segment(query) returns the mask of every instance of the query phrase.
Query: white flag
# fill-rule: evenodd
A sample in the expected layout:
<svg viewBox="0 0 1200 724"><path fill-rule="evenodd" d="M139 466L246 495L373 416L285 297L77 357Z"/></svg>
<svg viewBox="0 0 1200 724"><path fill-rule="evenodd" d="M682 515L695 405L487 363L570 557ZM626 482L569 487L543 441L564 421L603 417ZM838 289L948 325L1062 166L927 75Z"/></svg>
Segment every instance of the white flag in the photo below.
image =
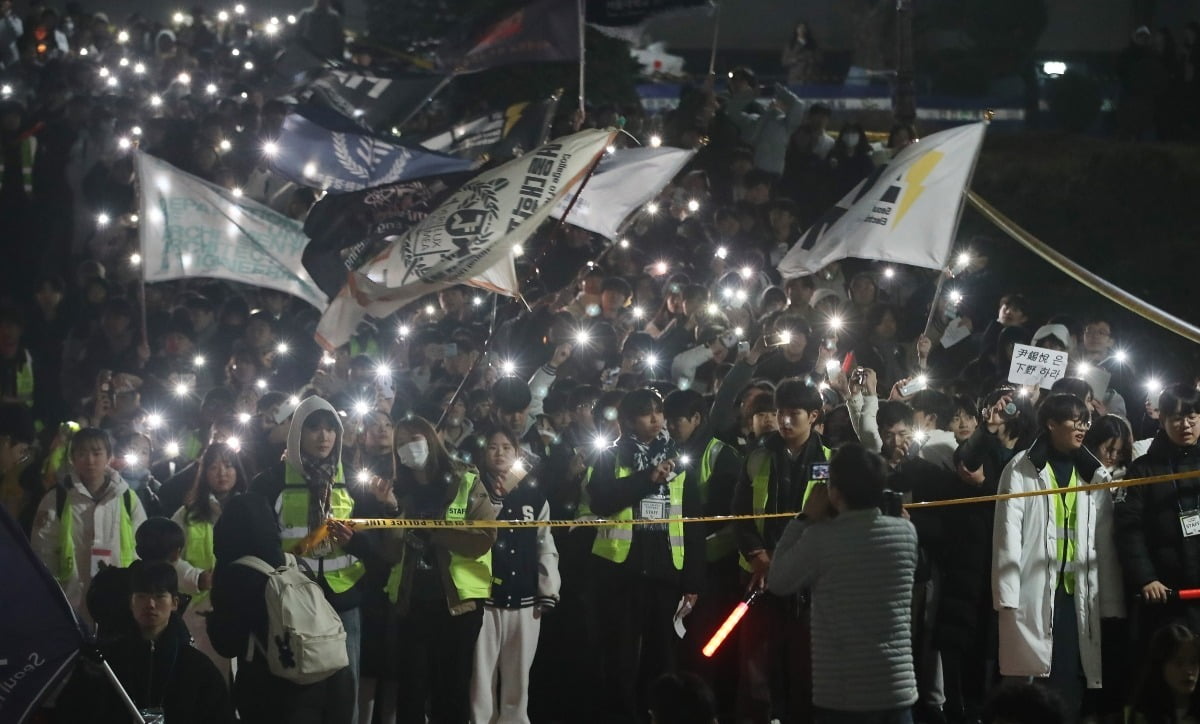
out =
<svg viewBox="0 0 1200 724"><path fill-rule="evenodd" d="M655 197L694 155L695 150L662 147L619 149L605 157L578 197L566 222L611 239L617 236L620 226L625 219ZM575 194L566 195L556 206L552 216L561 219Z"/></svg>
<svg viewBox="0 0 1200 724"><path fill-rule="evenodd" d="M301 255L308 241L299 223L267 207L182 171L160 159L138 151L136 161L141 194L139 233L144 280L152 281L205 277L225 279L273 289L293 295L320 309L326 308L326 297L302 266Z"/></svg>
<svg viewBox="0 0 1200 724"><path fill-rule="evenodd" d="M513 258L513 248L527 239L548 217L559 199L574 188L617 133L590 129L556 140L468 181L419 224L394 240L387 249L351 275L348 283L333 300L317 328L316 341L331 350L347 342L365 314L382 318L423 296L457 284L466 284L515 297L519 288Z"/></svg>
<svg viewBox="0 0 1200 724"><path fill-rule="evenodd" d="M985 123L974 123L935 133L905 148L886 165L879 168L803 234L780 262L779 271L786 279L813 274L833 262L849 257L893 262L934 269L943 269L949 256L960 213L963 196L972 174L984 136Z"/></svg>

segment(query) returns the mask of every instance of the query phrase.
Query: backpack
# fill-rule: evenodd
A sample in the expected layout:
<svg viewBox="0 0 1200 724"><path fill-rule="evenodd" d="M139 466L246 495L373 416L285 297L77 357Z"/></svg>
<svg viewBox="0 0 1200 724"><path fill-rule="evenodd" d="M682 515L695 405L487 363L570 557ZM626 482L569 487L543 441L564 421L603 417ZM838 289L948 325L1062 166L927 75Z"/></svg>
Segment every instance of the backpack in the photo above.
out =
<svg viewBox="0 0 1200 724"><path fill-rule="evenodd" d="M275 569L260 558L248 555L233 561L267 576L265 600L268 617L267 641L265 645L251 635L246 658L251 661L256 647L266 655L270 672L274 675L300 685L317 683L349 665L345 634L340 617L326 599L320 586L300 569L294 557L287 553L284 566Z"/></svg>

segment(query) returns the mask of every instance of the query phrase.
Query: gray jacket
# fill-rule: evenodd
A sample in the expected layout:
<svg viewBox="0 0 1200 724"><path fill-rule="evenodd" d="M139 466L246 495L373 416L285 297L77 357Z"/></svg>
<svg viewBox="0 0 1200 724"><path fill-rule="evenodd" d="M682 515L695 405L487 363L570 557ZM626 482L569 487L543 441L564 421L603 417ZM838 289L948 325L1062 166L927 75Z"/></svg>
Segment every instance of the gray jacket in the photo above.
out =
<svg viewBox="0 0 1200 724"><path fill-rule="evenodd" d="M811 593L813 703L818 707L839 711L862 712L893 710L914 704L918 696L911 647L911 601L917 557L917 533L909 521L884 515L874 508L844 512L829 522L814 523L801 519L790 522L776 548L768 576L769 591L785 596L807 588Z"/></svg>

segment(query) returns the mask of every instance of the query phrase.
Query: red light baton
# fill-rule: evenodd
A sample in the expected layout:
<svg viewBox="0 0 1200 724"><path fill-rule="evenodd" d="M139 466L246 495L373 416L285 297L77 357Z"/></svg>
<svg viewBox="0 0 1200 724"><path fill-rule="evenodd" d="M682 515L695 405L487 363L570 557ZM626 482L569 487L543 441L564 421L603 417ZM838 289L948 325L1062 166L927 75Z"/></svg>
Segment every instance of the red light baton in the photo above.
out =
<svg viewBox="0 0 1200 724"><path fill-rule="evenodd" d="M762 589L755 589L745 599L736 606L703 648L702 652L705 657L711 658L733 630L738 625L749 609L761 594ZM1196 593L1200 598L1200 589Z"/></svg>
<svg viewBox="0 0 1200 724"><path fill-rule="evenodd" d="M1183 601L1200 600L1200 589L1184 589L1176 590L1168 589L1167 596L1167 601L1174 601L1178 600ZM1147 600L1144 594L1139 593L1137 597L1145 602Z"/></svg>

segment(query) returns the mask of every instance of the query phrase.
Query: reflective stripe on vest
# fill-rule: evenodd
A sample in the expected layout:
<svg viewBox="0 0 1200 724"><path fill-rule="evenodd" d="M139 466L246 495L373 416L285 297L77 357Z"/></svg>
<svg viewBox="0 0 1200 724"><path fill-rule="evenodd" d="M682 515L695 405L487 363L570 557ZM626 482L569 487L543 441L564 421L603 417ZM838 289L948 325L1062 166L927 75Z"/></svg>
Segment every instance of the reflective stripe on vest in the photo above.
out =
<svg viewBox="0 0 1200 724"><path fill-rule="evenodd" d="M1056 556L1062 576L1062 584L1067 594L1073 594L1075 587L1075 577L1068 564L1076 560L1076 543L1075 534L1076 524L1077 494L1073 490L1078 484L1078 476L1073 466L1071 476L1067 486L1069 492L1049 496L1053 499L1056 531ZM1060 488L1052 467L1047 465L1052 483L1056 488Z"/></svg>
<svg viewBox="0 0 1200 724"><path fill-rule="evenodd" d="M486 553L477 558L473 558L450 552L450 562L449 573L460 601L489 598L491 594L492 570L492 553L490 548ZM447 508L444 518L448 521L465 521L471 493L478 476L471 472L466 472L463 476L456 496ZM399 598L399 589L408 555L409 549L405 546L401 555L401 561L393 566L384 588L390 601L395 604Z"/></svg>
<svg viewBox="0 0 1200 724"><path fill-rule="evenodd" d="M32 194L33 188L33 168L37 146L37 139L33 136L20 140L20 155L22 182L23 191L27 194ZM5 171L4 161L0 158L0 179L2 179Z"/></svg>
<svg viewBox="0 0 1200 724"><path fill-rule="evenodd" d="M450 552L450 575L457 591L459 600L464 601L472 599L487 599L491 594L492 568L492 555L490 547L487 552L478 558L473 558ZM465 520L471 492L477 479L475 473L467 472L463 477L458 493L446 511L445 520Z"/></svg>
<svg viewBox="0 0 1200 724"><path fill-rule="evenodd" d="M754 514L766 514L769 495L769 485L772 469L772 457L768 451L766 455L766 462L752 475L752 509ZM809 479L802 500L802 508L807 501L815 485L823 481ZM744 571L752 572L753 568L743 556L739 554L739 564ZM754 521L760 535L765 534L765 519L760 518ZM828 461L831 456L831 449L822 444L821 449L824 461Z"/></svg>
<svg viewBox="0 0 1200 724"><path fill-rule="evenodd" d="M289 464L285 462L285 486L276 504L280 524L283 549L288 552L309 533L309 517L310 493L305 478ZM327 556L313 557L297 556L322 577L334 593L343 593L353 587L365 572L364 564L337 545L330 542L330 551ZM339 463L329 501L329 517L340 519L350 519L353 507L353 500L345 489L342 468Z"/></svg>
<svg viewBox="0 0 1200 724"><path fill-rule="evenodd" d="M615 525L597 528L597 533L592 549L593 554L618 564L625 562L630 551L634 533L633 523L626 522ZM680 522L670 522L668 526L667 534L672 556L672 563L677 570L682 570L684 559L684 524ZM669 503L668 518L677 521L683 517L683 496L685 476L679 474L668 485ZM608 519L615 521L632 521L634 517L632 507L627 507ZM632 469L618 465L615 471L615 478L629 477L635 473ZM590 484L590 469L586 480Z"/></svg>
<svg viewBox="0 0 1200 724"><path fill-rule="evenodd" d="M73 538L73 515L68 495L60 515L60 556L58 580L63 586L76 573L75 558L75 544ZM119 502L119 547L119 559L121 567L126 568L135 560L136 547L131 515L133 491L126 489Z"/></svg>
<svg viewBox="0 0 1200 724"><path fill-rule="evenodd" d="M215 556L213 546L213 532L214 524L208 521L194 520L188 514L185 529L185 547L182 555L183 559L193 566L204 571L212 571L215 567ZM209 591L200 591L191 596L191 605L196 605L205 600L209 595Z"/></svg>

